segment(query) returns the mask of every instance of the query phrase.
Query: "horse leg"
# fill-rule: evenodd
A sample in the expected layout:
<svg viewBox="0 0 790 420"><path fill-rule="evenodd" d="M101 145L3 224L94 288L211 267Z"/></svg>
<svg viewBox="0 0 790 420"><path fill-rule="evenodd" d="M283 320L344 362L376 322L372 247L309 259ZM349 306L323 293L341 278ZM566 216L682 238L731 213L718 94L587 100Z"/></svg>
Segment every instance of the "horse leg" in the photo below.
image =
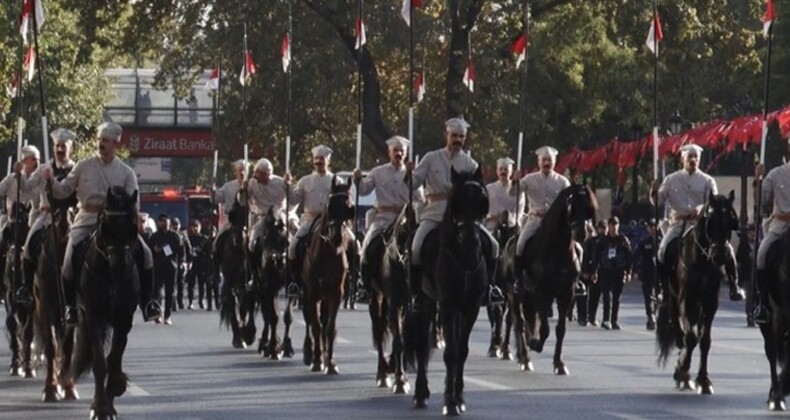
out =
<svg viewBox="0 0 790 420"><path fill-rule="evenodd" d="M9 370L10 376L14 377L23 375L21 356L19 347L18 330L17 320L13 310L7 310L6 323L6 328L9 339L9 348L11 352L11 364ZM13 305L9 305L8 306L13 307Z"/></svg>
<svg viewBox="0 0 790 420"><path fill-rule="evenodd" d="M536 304L535 308L538 312L534 315L539 321L539 337L534 339L534 336L528 340L528 347L540 354L550 333L550 328L548 322L548 315L551 304L551 300L540 297L536 297Z"/></svg>
<svg viewBox="0 0 790 420"><path fill-rule="evenodd" d="M32 347L34 331L33 318L33 308L26 308L25 313L21 339L24 358L24 372L25 378L36 378L36 372L34 364L35 360L34 360Z"/></svg>
<svg viewBox="0 0 790 420"><path fill-rule="evenodd" d="M290 358L294 356L294 351L291 340L290 335L290 330L293 320L293 316L292 311L293 303L290 298L286 298L286 305L284 317L284 322L285 328L283 342L283 357Z"/></svg>
<svg viewBox="0 0 790 420"><path fill-rule="evenodd" d="M711 395L715 392L708 371L708 358L711 345L711 333L712 319L713 311L709 314L706 313L704 318L701 322L702 327L700 333L700 338L699 342L700 350L700 362L698 374L696 379L696 383L699 388L699 392L704 395Z"/></svg>
<svg viewBox="0 0 790 420"><path fill-rule="evenodd" d="M469 338L473 329L476 318L476 311L470 311L461 317L462 324L461 326L462 330L460 339L458 367L457 373L455 395L459 410L463 414L466 410L465 400L463 396L464 386L464 371L465 365L469 352Z"/></svg>
<svg viewBox="0 0 790 420"><path fill-rule="evenodd" d="M444 397L444 405L442 411L443 415L450 416L458 416L461 412L456 393L461 353L460 349L461 345L460 341L463 329L461 313L447 309L450 305L444 305L440 308L444 336L446 345L443 357L446 369Z"/></svg>
<svg viewBox="0 0 790 420"><path fill-rule="evenodd" d="M124 352L128 342L128 335L132 326L132 313L128 314L123 314L122 317L114 328L111 349L107 357L108 372L107 389L107 394L111 400L124 394L127 388L128 378L122 369L122 360Z"/></svg>
<svg viewBox="0 0 790 420"><path fill-rule="evenodd" d="M684 347L681 351L673 377L676 382L676 387L681 390L695 390L695 384L691 379L689 373L693 351L697 344L697 338L696 333L693 328L687 328L685 335L685 340Z"/></svg>
<svg viewBox="0 0 790 420"><path fill-rule="evenodd" d="M270 293L263 305L268 308L268 318L265 322L265 324L269 329L269 340L268 347L270 354L270 360L279 360L282 356L282 348L280 340L277 333L277 328L279 321L279 315L277 305L276 291L275 293Z"/></svg>
<svg viewBox="0 0 790 420"><path fill-rule="evenodd" d="M76 328L67 328L63 336L60 371L60 382L64 392L64 400L79 400L79 395L76 388L76 384L75 380L67 375L71 368L71 362L75 346Z"/></svg>
<svg viewBox="0 0 790 420"><path fill-rule="evenodd" d="M535 370L529 356L529 351L528 340L534 330L536 321L534 311L529 311L524 302L519 302L514 307L516 310L513 315L516 322L516 325L514 334L517 340L517 352L519 365L519 369L523 372L530 372Z"/></svg>
<svg viewBox="0 0 790 420"><path fill-rule="evenodd" d="M559 316L557 324L555 328L556 338L554 357L554 371L555 375L566 376L570 374L562 359L562 348L566 330L566 324L568 320L568 316L563 316L567 313L571 313L573 309L573 295L572 292L567 295L557 299Z"/></svg>
<svg viewBox="0 0 790 420"><path fill-rule="evenodd" d="M785 411L785 403L777 367L778 353L775 331L773 324L770 320L768 323L760 324L760 329L764 339L764 351L769 364L771 379L771 384L769 391L767 403L770 411Z"/></svg>
<svg viewBox="0 0 790 420"><path fill-rule="evenodd" d="M398 305L391 301L390 304L390 317L389 315L390 330L392 333L392 351L390 361L390 371L394 373L393 393L398 394L408 394L410 391L410 386L404 370L403 361L404 348L403 337L403 324L401 320L403 312L403 306Z"/></svg>
<svg viewBox="0 0 790 420"><path fill-rule="evenodd" d="M322 315L322 310L325 305L322 301L314 301L311 305L311 319L309 325L312 334L313 344L311 367L311 372L321 372L323 369L323 350L322 346L323 342L323 330L321 321ZM305 306L308 306L306 302Z"/></svg>
<svg viewBox="0 0 790 420"><path fill-rule="evenodd" d="M376 385L380 388L384 388L389 386L387 382L389 369L384 353L384 348L386 337L386 320L383 313L383 305L384 297L379 293L374 293L369 302L369 313L371 320L373 341L376 347L377 355L377 362Z"/></svg>
<svg viewBox="0 0 790 420"><path fill-rule="evenodd" d="M62 393L59 387L58 379L59 375L58 365L60 360L56 340L55 326L44 316L40 323L49 325L42 325L41 334L44 336L40 338L44 344L43 350L46 361L46 368L47 370L43 392L42 402L58 402L62 397Z"/></svg>
<svg viewBox="0 0 790 420"><path fill-rule="evenodd" d="M491 340L487 355L491 358L495 358L502 346L502 331L503 309L503 305L487 304L487 311L492 330L491 333Z"/></svg>
<svg viewBox="0 0 790 420"><path fill-rule="evenodd" d="M90 412L90 418L96 420L101 420L113 418L116 414L109 396L106 383L108 372L108 367L107 360L104 355L104 332L98 330L102 328L94 325L88 325L88 332L90 336L89 342L92 347L92 369L95 385L94 396Z"/></svg>
<svg viewBox="0 0 790 420"><path fill-rule="evenodd" d="M337 375L339 372L337 365L334 359L334 344L337 333L336 323L342 297L340 293L338 295L327 300L325 306L327 316L323 324L325 343L324 342L325 360L325 364L326 374L331 375Z"/></svg>
<svg viewBox="0 0 790 420"><path fill-rule="evenodd" d="M317 340L321 338L310 334L313 327L313 317L312 312L316 311L315 303L313 303L311 298L305 296L302 307L305 326L305 334L303 346L303 361L305 365L310 366L313 361L313 339Z"/></svg>
<svg viewBox="0 0 790 420"><path fill-rule="evenodd" d="M514 317L515 312L511 303L511 298L506 303L505 310L503 314L503 317L505 321L505 325L502 343L498 356L502 360L512 360L512 355L510 351L510 342L511 330L513 329Z"/></svg>
<svg viewBox="0 0 790 420"><path fill-rule="evenodd" d="M417 331L408 333L414 335L414 343L417 362L417 376L415 386L415 391L413 402L415 408L426 408L430 395L427 376L427 371L431 348L430 337L432 330L431 322L434 322L436 314L436 304L429 298L425 295L421 293L417 299L417 313L411 316L414 316L413 323L410 327Z"/></svg>

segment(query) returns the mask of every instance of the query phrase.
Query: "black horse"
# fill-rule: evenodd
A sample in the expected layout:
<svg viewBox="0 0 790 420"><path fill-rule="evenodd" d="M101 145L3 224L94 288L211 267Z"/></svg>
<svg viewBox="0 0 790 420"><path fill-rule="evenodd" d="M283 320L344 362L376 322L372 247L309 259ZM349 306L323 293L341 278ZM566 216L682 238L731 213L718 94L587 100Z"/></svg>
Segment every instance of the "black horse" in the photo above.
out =
<svg viewBox="0 0 790 420"><path fill-rule="evenodd" d="M285 272L289 234L285 221L280 217L275 216L273 209L269 209L264 218L262 235L255 245L255 260L258 261L255 273L256 290L264 323L259 341L258 351L265 357L276 360L283 356L292 357L293 351L290 339L287 335L282 344L277 333L277 327L279 320L279 312L277 307L278 291L284 287L286 281ZM289 332L292 319L290 301L286 308L285 322L287 332Z"/></svg>
<svg viewBox="0 0 790 420"><path fill-rule="evenodd" d="M701 394L713 394L713 386L708 374L708 357L711 345L711 327L718 308L720 283L723 276L723 269L729 250L729 240L732 232L738 230L738 218L733 208L734 192L730 192L729 196L711 194L694 227L682 237L677 248L672 245L668 247L665 259L672 269L665 288L665 303L659 310L656 333L659 364L665 365L671 349L677 346L681 351L673 377L679 390L695 390L695 383ZM699 342L701 352L699 370L694 383L689 374L692 353Z"/></svg>
<svg viewBox="0 0 790 420"><path fill-rule="evenodd" d="M11 376L23 376L27 378L35 377L34 358L32 352L32 347L34 328L33 315L35 310L32 294L32 285L25 284L21 266L21 254L23 245L29 229L28 225L30 206L19 202L15 202L8 217L8 222L3 232L6 253L5 258L5 267L6 297L5 301L6 317L6 330L8 335L11 354L11 363L9 371Z"/></svg>
<svg viewBox="0 0 790 420"><path fill-rule="evenodd" d="M416 297L415 308L407 316L405 332L405 359L410 365L417 361L417 377L415 386L414 405L419 408L425 407L430 394L427 379L427 369L431 346L430 340L431 325L436 319L437 301L439 310L439 322L442 327L445 344L444 357L446 371L443 414L448 415L457 415L465 411L463 371L469 350L468 341L485 295L489 288L488 267L486 257L490 245L483 237L481 222L488 212L488 198L480 169L472 173L458 173L451 169L452 188L448 196L446 210L441 223L426 238L421 251L421 260L426 262L421 280L422 290Z"/></svg>
<svg viewBox="0 0 790 420"><path fill-rule="evenodd" d="M771 386L769 391L768 404L769 409L775 411L785 411L785 396L790 394L790 369L788 365L790 354L790 302L790 256L788 252L790 248L790 228L769 249L766 259L766 271L760 274L765 276L761 283L763 288L762 293L767 293L770 303L770 315L767 323L760 324L760 329L764 339L765 354L769 362L771 377ZM782 368L780 373L777 368L778 364Z"/></svg>
<svg viewBox="0 0 790 420"><path fill-rule="evenodd" d="M331 184L331 190L321 217L316 222L318 229L310 235L304 263L301 269L301 275L304 285L304 300L303 315L307 326L303 348L304 363L310 365L313 372L324 371L328 374L339 374L333 355L337 316L343 295L349 264L347 250L353 239L347 231L346 222L353 219L354 207L349 198L350 183L339 183L334 175Z"/></svg>
<svg viewBox="0 0 790 420"><path fill-rule="evenodd" d="M416 224L416 217L413 207L405 205L396 220L377 238L372 240L367 249L366 261L370 264L369 272L362 275L370 276L370 286L372 293L369 306L369 311L372 323L372 335L378 358L376 381L378 387L389 387L389 374L394 373L393 392L397 394L409 393L410 387L404 370L403 327L404 310L409 300L408 273L408 249ZM392 347L389 362L385 356L385 347L390 334Z"/></svg>
<svg viewBox="0 0 790 420"><path fill-rule="evenodd" d="M510 335L513 323L509 303L512 299L513 283L507 276L504 258L507 254L503 252L500 256L499 262L493 283L498 289L493 289L491 293L504 293L504 295L490 297L487 306L487 312L492 331L490 344L488 352L489 357L498 357L504 360L509 360L511 356L509 346ZM518 235L518 226L509 224L509 212L505 211L499 217L493 235L499 244L507 244L510 239ZM505 327L503 334L503 322Z"/></svg>
<svg viewBox="0 0 790 420"><path fill-rule="evenodd" d="M120 186L108 190L104 208L99 217L98 227L89 240L75 246L75 261L82 261L74 264L75 278L79 278L78 303L84 309L83 318L77 328L75 349L71 369L70 380L75 380L91 367L94 378L95 388L91 411L91 419L113 419L117 415L113 400L125 393L128 379L122 368L122 361L138 300L140 285L138 264L142 263L140 244L138 240L137 190L130 195ZM109 354L105 356L106 344L111 341Z"/></svg>
<svg viewBox="0 0 790 420"><path fill-rule="evenodd" d="M255 296L251 289L251 282L250 261L248 253L246 228L247 224L246 190L240 190L237 194L233 205L227 216L231 226L217 250L221 259L214 264L219 264L223 278L221 290L221 300L220 317L221 323L229 327L232 332L232 347L237 348L243 348L254 343L256 334L255 317Z"/></svg>
<svg viewBox="0 0 790 420"><path fill-rule="evenodd" d="M528 240L521 255L515 256L517 238L513 237L505 247L505 263L506 277L515 278L517 293L511 308L515 317L518 358L521 371L533 371L528 349L541 353L550 332L548 317L552 305L556 300L558 311L556 330L556 342L553 360L554 373L558 375L569 375L568 370L562 358L562 348L566 330L566 324L573 307L575 283L581 271L581 247L576 240L583 238L585 221L595 218L597 199L589 186L574 183L560 192L544 216L540 226L534 236ZM522 273L515 273L515 258L521 258Z"/></svg>
<svg viewBox="0 0 790 420"><path fill-rule="evenodd" d="M62 398L69 400L79 399L75 382L67 377L74 348L75 329L64 326L65 297L60 280L60 272L67 242L70 223L70 212L68 207L52 206L52 221L42 232L44 237L38 255L34 285L34 293L36 304L36 339L39 349L43 350L47 365L47 374L42 399L46 402L55 402ZM35 248L31 239L31 248Z"/></svg>

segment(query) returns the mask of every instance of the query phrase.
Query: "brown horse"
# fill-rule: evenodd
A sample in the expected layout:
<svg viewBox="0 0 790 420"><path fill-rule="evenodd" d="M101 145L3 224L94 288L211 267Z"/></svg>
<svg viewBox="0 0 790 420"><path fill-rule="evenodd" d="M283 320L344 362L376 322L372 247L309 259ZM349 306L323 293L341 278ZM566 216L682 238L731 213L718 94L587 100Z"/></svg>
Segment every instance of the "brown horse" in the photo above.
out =
<svg viewBox="0 0 790 420"><path fill-rule="evenodd" d="M337 315L343 296L349 263L346 251L352 239L345 224L354 217L354 208L349 199L350 183L337 183L337 177L333 175L331 191L321 218L317 221L318 229L310 237L301 275L304 285L304 302L303 313L307 327L303 349L305 365L310 365L313 372L324 371L328 374L339 374L333 357Z"/></svg>
<svg viewBox="0 0 790 420"><path fill-rule="evenodd" d="M74 381L67 376L74 347L75 329L64 327L63 315L65 308L63 291L60 284L60 269L68 239L69 221L69 208L54 206L52 214L52 222L39 232L44 234L43 245L38 253L38 259L34 284L34 292L36 312L35 316L37 348L43 350L47 365L47 372L42 401L47 402L54 402L63 398L67 400L75 400L79 398ZM38 248L34 244L37 240L30 240L31 251Z"/></svg>

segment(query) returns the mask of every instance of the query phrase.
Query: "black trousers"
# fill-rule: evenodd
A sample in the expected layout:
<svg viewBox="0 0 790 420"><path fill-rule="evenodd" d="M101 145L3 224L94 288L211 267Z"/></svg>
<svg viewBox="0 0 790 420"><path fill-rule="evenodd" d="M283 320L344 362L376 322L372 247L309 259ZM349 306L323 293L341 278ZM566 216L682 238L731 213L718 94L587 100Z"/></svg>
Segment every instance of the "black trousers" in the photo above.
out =
<svg viewBox="0 0 790 420"><path fill-rule="evenodd" d="M193 302L195 295L195 289L197 286L197 294L199 303L203 301L207 287L207 279L211 274L209 269L201 269L195 266L186 273L185 280L187 284L187 296L189 304Z"/></svg>
<svg viewBox="0 0 790 420"><path fill-rule="evenodd" d="M658 290L655 271L652 268L647 270L640 270L639 275L643 296L645 309L645 313L648 318L655 315Z"/></svg>
<svg viewBox="0 0 790 420"><path fill-rule="evenodd" d="M600 269L599 275L600 292L603 298L603 321L617 322L619 313L620 299L623 289L624 272L621 270L614 270Z"/></svg>
<svg viewBox="0 0 790 420"><path fill-rule="evenodd" d="M174 291L177 278L177 269L170 264L160 264L155 266L154 271L157 294L161 295L162 289L164 289L164 317L169 318L173 310L174 302Z"/></svg>

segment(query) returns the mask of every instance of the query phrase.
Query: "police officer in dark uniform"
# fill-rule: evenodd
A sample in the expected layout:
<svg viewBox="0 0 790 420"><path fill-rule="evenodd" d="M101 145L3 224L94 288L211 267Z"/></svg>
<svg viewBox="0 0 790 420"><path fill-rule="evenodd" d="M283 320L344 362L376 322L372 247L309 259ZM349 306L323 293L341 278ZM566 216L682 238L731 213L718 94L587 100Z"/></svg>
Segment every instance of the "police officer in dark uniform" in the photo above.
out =
<svg viewBox="0 0 790 420"><path fill-rule="evenodd" d="M206 289L207 311L212 311L212 305L215 305L219 310L219 289L221 277L214 268L215 266L214 259L215 253L211 252L209 256L210 258L210 265L212 268L211 272L207 275L205 287ZM216 226L211 226L209 237L209 242L214 243L217 237L218 233Z"/></svg>
<svg viewBox="0 0 790 420"><path fill-rule="evenodd" d="M181 252L178 257L178 262L176 284L176 302L178 310L183 310L184 308L183 294L184 290L184 283L186 271L187 257L190 252L190 241L188 240L186 232L181 230L181 225L180 220L177 216L171 219L171 230L179 236L181 245ZM175 307L173 309L175 312Z"/></svg>
<svg viewBox="0 0 790 420"><path fill-rule="evenodd" d="M587 318L589 325L598 326L596 315L601 293L600 284L598 280L598 257L597 252L599 242L605 238L607 226L607 221L603 219L596 223L596 232L586 240L583 246L584 252L584 259L582 267L582 279L589 283L589 290L587 306L588 313Z"/></svg>
<svg viewBox="0 0 790 420"><path fill-rule="evenodd" d="M200 309L205 309L203 301L207 281L207 277L211 275L212 268L211 261L211 244L208 237L201 233L201 222L194 218L190 223L187 234L190 245L189 253L187 255L187 261L189 268L186 274L188 304L187 308L191 310L194 309L194 290L196 283L198 287L198 305Z"/></svg>
<svg viewBox="0 0 790 420"><path fill-rule="evenodd" d="M639 242L635 251L635 259L634 266L641 283L647 320L646 326L647 330L655 330L656 326L655 320L656 312L656 305L660 291L658 287L656 276L655 253L656 244L660 242L661 238L655 235L660 235L656 228L655 220L651 220L646 223L646 231L647 235Z"/></svg>
<svg viewBox="0 0 790 420"><path fill-rule="evenodd" d="M615 215L609 219L607 233L598 243L596 258L598 265L598 280L600 284L600 291L603 296L603 319L602 328L620 330L618 322L620 300L624 283L630 281L633 260L633 256L630 242L627 237L619 232L619 220Z"/></svg>
<svg viewBox="0 0 790 420"><path fill-rule="evenodd" d="M160 214L157 221L157 231L150 236L149 245L153 255L155 280L156 289L161 293L161 289L164 285L165 300L164 323L168 325L172 324L170 316L174 307L174 290L177 274L177 266L179 255L182 251L180 238L177 234L169 229L170 219L166 214ZM161 320L157 320L156 323L161 323Z"/></svg>

